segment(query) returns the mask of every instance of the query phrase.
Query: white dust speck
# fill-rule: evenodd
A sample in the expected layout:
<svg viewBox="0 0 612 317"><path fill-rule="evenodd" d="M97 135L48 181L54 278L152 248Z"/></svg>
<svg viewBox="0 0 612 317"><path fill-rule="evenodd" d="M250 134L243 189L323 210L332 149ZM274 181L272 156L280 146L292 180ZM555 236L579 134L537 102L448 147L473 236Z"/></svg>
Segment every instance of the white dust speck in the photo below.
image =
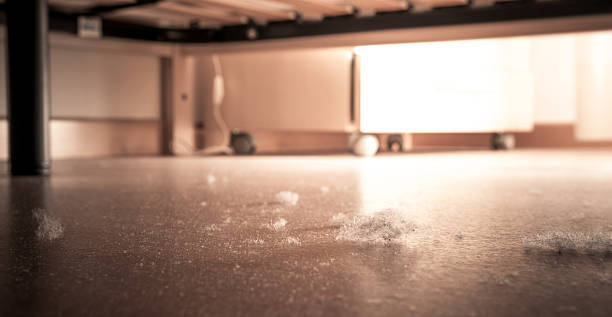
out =
<svg viewBox="0 0 612 317"><path fill-rule="evenodd" d="M44 209L37 208L32 211L34 217L38 223L38 225L36 233L39 240L46 240L51 241L61 237L63 234L64 229L62 225L59 220L51 215Z"/></svg>
<svg viewBox="0 0 612 317"><path fill-rule="evenodd" d="M216 224L212 224L205 227L206 232L207 231L220 231L221 229Z"/></svg>
<svg viewBox="0 0 612 317"><path fill-rule="evenodd" d="M212 174L208 174L207 177L207 181L209 185L213 185L216 181L216 177Z"/></svg>
<svg viewBox="0 0 612 317"><path fill-rule="evenodd" d="M611 274L607 272L602 272L597 275L599 282L606 284L612 284L612 274Z"/></svg>
<svg viewBox="0 0 612 317"><path fill-rule="evenodd" d="M343 213L339 213L334 215L333 215L331 219L331 223L334 224L338 225L347 222L347 216Z"/></svg>
<svg viewBox="0 0 612 317"><path fill-rule="evenodd" d="M523 243L526 248L545 251L551 251L559 253L607 253L612 252L612 232L605 233L603 232L594 232L590 233L580 232L547 232L523 238Z"/></svg>
<svg viewBox="0 0 612 317"><path fill-rule="evenodd" d="M207 201L202 201L200 204L200 206L205 207L209 204L208 203Z"/></svg>
<svg viewBox="0 0 612 317"><path fill-rule="evenodd" d="M255 239L247 239L246 242L247 244L251 244L262 245L264 244L264 240L257 238Z"/></svg>
<svg viewBox="0 0 612 317"><path fill-rule="evenodd" d="M405 242L407 235L416 230L416 225L407 219L404 214L394 209L385 209L369 215L359 215L350 220L344 222L339 233L336 237L336 240L371 243L377 244L379 243L386 244L401 243Z"/></svg>
<svg viewBox="0 0 612 317"><path fill-rule="evenodd" d="M225 217L224 224L230 224L232 223L232 219L231 217L227 217L226 219Z"/></svg>
<svg viewBox="0 0 612 317"><path fill-rule="evenodd" d="M296 193L289 191L282 191L278 193L277 193L275 197L277 202L282 204L287 205L295 206L297 203L299 199L299 195Z"/></svg>
<svg viewBox="0 0 612 317"><path fill-rule="evenodd" d="M299 238L291 237L287 237L286 242L291 245L301 245L301 242Z"/></svg>
<svg viewBox="0 0 612 317"><path fill-rule="evenodd" d="M322 186L320 189L320 191L324 194L328 193L329 191L329 187L325 186Z"/></svg>
<svg viewBox="0 0 612 317"><path fill-rule="evenodd" d="M261 212L263 214L269 213L273 213L275 214L280 213L286 210L282 209L284 208L279 207L275 207L271 209L262 209Z"/></svg>
<svg viewBox="0 0 612 317"><path fill-rule="evenodd" d="M574 214L573 213L570 217L570 220L576 220L574 221L582 220L586 218L586 216L584 212L578 212Z"/></svg>
<svg viewBox="0 0 612 317"><path fill-rule="evenodd" d="M277 221L271 224L270 223L270 228L275 231L279 231L283 229L286 226L287 222L284 218L279 218Z"/></svg>

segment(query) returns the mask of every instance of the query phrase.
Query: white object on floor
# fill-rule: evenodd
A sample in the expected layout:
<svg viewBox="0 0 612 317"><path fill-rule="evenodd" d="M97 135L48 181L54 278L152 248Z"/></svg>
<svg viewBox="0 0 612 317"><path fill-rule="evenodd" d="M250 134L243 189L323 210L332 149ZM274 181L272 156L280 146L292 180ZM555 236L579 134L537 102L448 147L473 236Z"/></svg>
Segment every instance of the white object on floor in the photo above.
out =
<svg viewBox="0 0 612 317"><path fill-rule="evenodd" d="M376 244L401 244L405 242L407 235L416 230L416 225L407 219L403 213L394 209L385 209L369 215L360 215L344 222L336 239L345 241L371 243Z"/></svg>
<svg viewBox="0 0 612 317"><path fill-rule="evenodd" d="M280 231L281 230L286 226L287 222L284 218L281 218L275 222L271 225L271 228L276 231Z"/></svg>
<svg viewBox="0 0 612 317"><path fill-rule="evenodd" d="M258 238L254 239L247 239L246 242L248 244L255 244L262 245L264 244L264 240L260 239L261 238Z"/></svg>
<svg viewBox="0 0 612 317"><path fill-rule="evenodd" d="M230 140L230 134L229 129L222 117L221 110L220 110L225 96L224 79L221 66L218 55L214 54L212 57L214 73L212 92L213 113L215 121L223 138L221 144L208 147L199 151L199 153L206 155L220 155L218 154L230 155L234 153L233 149L229 146Z"/></svg>
<svg viewBox="0 0 612 317"><path fill-rule="evenodd" d="M357 137L357 138L351 148L354 153L359 156L371 156L375 155L378 151L379 147L379 142L378 138L372 135L361 135Z"/></svg>
<svg viewBox="0 0 612 317"><path fill-rule="evenodd" d="M531 249L561 253L607 253L612 252L612 232L547 232L523 238L523 243L526 248Z"/></svg>
<svg viewBox="0 0 612 317"><path fill-rule="evenodd" d="M299 238L291 237L287 237L286 242L289 244L297 245L301 245L301 240L300 242Z"/></svg>
<svg viewBox="0 0 612 317"><path fill-rule="evenodd" d="M339 224L345 223L347 220L347 216L343 213L340 213L333 215L331 219L331 223L338 225Z"/></svg>
<svg viewBox="0 0 612 317"><path fill-rule="evenodd" d="M299 199L299 195L296 193L289 191L282 191L278 193L277 193L275 197L277 202L282 204L287 205L295 206L297 203Z"/></svg>
<svg viewBox="0 0 612 317"><path fill-rule="evenodd" d="M37 208L32 211L34 217L38 223L36 234L39 240L46 240L51 241L61 237L63 234L64 229L60 221L56 218L51 215L44 209Z"/></svg>

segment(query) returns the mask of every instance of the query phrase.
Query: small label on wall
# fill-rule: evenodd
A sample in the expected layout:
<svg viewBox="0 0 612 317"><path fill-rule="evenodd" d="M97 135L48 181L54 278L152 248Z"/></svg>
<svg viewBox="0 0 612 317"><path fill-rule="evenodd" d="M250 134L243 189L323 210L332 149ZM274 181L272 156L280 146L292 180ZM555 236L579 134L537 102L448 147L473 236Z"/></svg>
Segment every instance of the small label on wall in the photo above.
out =
<svg viewBox="0 0 612 317"><path fill-rule="evenodd" d="M102 21L100 17L90 16L78 16L78 36L85 38L102 38Z"/></svg>

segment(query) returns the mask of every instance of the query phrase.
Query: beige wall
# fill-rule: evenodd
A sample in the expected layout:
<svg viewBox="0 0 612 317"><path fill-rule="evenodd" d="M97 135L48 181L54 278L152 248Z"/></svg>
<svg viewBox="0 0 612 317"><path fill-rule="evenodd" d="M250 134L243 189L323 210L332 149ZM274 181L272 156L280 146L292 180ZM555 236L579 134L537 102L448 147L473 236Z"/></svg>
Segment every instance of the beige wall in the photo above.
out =
<svg viewBox="0 0 612 317"><path fill-rule="evenodd" d="M4 160L8 158L8 127L7 120L1 119L0 120L0 160Z"/></svg>
<svg viewBox="0 0 612 317"><path fill-rule="evenodd" d="M135 41L101 40L96 41L80 39L70 36L53 34L50 41L50 79L51 115L57 117L111 119L158 119L160 111L160 56L171 52L166 49L161 49L155 44L143 44ZM5 39L0 35L0 116L6 116L6 76Z"/></svg>
<svg viewBox="0 0 612 317"><path fill-rule="evenodd" d="M302 151L316 150L314 140L329 133L329 137L322 137L319 148L322 150L341 149L346 148L345 135L337 133L350 130L350 78L351 50L343 49L324 49L295 51L288 50L268 52L235 53L219 55L224 79L225 95L221 110L230 129L241 129L253 132L261 145L259 149L263 151L280 150L279 144L285 144L289 151L301 150L296 144L303 144ZM204 130L201 134L206 145L215 145L222 141L217 124L214 120L212 104L212 85L214 72L211 55L205 55L196 57L195 65L196 69L194 85L196 120L204 122ZM289 136L296 137L298 132L313 133L312 137L302 137L293 145ZM286 135L285 131L293 134Z"/></svg>
<svg viewBox="0 0 612 317"><path fill-rule="evenodd" d="M160 109L161 84L160 79L160 56L172 56L172 51L168 46L134 41L110 40L87 40L65 35L52 34L50 44L51 116L55 119L50 122L51 144L51 158L61 158L130 155L150 155L159 153ZM0 33L0 159L6 159L8 155L8 139L6 115L6 78L4 48L5 42Z"/></svg>
<svg viewBox="0 0 612 317"><path fill-rule="evenodd" d="M159 133L159 122L155 120L51 120L50 125L51 159L99 157L130 155L156 155L160 152ZM6 120L0 120L0 159L4 160L8 158L8 139L7 134L8 126Z"/></svg>
<svg viewBox="0 0 612 317"><path fill-rule="evenodd" d="M159 56L151 55L84 51L64 48L56 48L51 50L50 78L51 96L51 115L57 117L145 119L159 119L160 107L160 65Z"/></svg>

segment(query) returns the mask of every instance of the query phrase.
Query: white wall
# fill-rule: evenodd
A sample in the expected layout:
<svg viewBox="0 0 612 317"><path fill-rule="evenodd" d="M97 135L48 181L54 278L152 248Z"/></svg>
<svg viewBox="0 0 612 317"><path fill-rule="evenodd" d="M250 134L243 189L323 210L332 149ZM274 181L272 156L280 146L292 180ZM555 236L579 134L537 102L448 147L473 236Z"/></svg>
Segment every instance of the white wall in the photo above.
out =
<svg viewBox="0 0 612 317"><path fill-rule="evenodd" d="M536 81L535 118L536 123L555 124L575 124L575 136L578 141L607 141L612 140L612 126L609 121L612 116L612 31L604 32L578 33L564 35L541 36L532 38L533 47L532 56Z"/></svg>
<svg viewBox="0 0 612 317"><path fill-rule="evenodd" d="M535 82L534 109L534 120L536 124L557 124L576 123L576 52L575 42L576 34L560 35L538 36L531 39L532 47L531 56Z"/></svg>
<svg viewBox="0 0 612 317"><path fill-rule="evenodd" d="M612 140L612 32L597 32L599 33L585 34L577 37L577 113L576 135L578 139L588 141L595 141Z"/></svg>

